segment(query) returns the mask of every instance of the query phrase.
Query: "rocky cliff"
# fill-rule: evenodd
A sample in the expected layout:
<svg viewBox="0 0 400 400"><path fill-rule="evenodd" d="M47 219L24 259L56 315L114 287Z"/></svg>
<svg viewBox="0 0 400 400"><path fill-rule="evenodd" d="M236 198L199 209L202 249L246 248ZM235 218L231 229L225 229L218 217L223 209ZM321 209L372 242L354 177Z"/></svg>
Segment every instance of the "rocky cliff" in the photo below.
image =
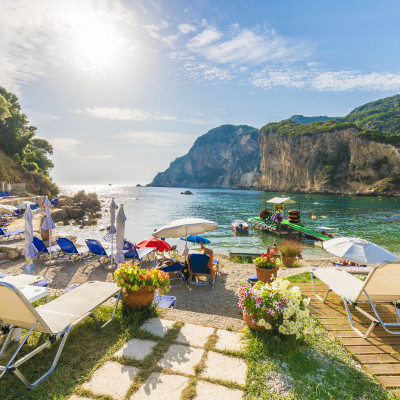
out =
<svg viewBox="0 0 400 400"><path fill-rule="evenodd" d="M279 123L267 125L260 130L259 141L261 153L261 176L255 187L263 190L296 192L349 193L372 194L400 194L400 162L399 137L392 137L380 133L365 131L350 123L339 123L332 121L299 126L292 121L288 120Z"/></svg>
<svg viewBox="0 0 400 400"><path fill-rule="evenodd" d="M230 187L251 185L259 178L260 170L260 149L258 143L258 129L248 126L223 125L208 132L197 139L188 154L173 161L167 170L157 174L150 186L199 187Z"/></svg>

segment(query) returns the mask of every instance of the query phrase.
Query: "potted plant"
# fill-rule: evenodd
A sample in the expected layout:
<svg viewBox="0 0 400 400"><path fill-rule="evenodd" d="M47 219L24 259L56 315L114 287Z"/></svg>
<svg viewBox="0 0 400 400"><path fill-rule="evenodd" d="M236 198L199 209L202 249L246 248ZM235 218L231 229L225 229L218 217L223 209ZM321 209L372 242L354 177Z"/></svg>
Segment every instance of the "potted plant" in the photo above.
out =
<svg viewBox="0 0 400 400"><path fill-rule="evenodd" d="M301 255L302 247L299 243L292 241L287 241L283 243L284 244L280 247L279 251L281 255L282 264L287 267L293 267L296 257Z"/></svg>
<svg viewBox="0 0 400 400"><path fill-rule="evenodd" d="M123 289L122 302L130 307L145 306L151 304L154 299L155 290L159 290L160 293L168 292L170 287L169 274L158 269L154 268L148 270L139 268L139 265L128 262L125 262L116 269L114 273L114 279L117 285Z"/></svg>
<svg viewBox="0 0 400 400"><path fill-rule="evenodd" d="M268 284L260 282L253 286L246 283L241 282L236 294L238 298L238 305L242 310L244 319L251 329L262 330L270 330L285 335L294 335L298 338L305 333L304 330L312 326L312 320L309 311L307 307L311 298L304 298L301 293L298 287L292 286L288 280L278 279Z"/></svg>
<svg viewBox="0 0 400 400"><path fill-rule="evenodd" d="M267 283L273 279L276 279L277 273L279 267L277 261L278 256L274 254L268 249L266 253L262 253L261 256L255 259L254 262L256 270L257 278L260 281Z"/></svg>

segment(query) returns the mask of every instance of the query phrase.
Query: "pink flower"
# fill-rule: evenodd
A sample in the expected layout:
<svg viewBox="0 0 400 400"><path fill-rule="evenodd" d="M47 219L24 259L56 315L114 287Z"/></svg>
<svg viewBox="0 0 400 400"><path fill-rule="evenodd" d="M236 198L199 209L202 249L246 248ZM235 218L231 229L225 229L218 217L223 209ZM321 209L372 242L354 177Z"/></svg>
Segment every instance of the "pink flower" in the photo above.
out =
<svg viewBox="0 0 400 400"><path fill-rule="evenodd" d="M269 308L267 312L268 312L268 314L272 315L270 316L275 316L275 311L273 309Z"/></svg>
<svg viewBox="0 0 400 400"><path fill-rule="evenodd" d="M270 292L269 295L272 299L275 295L274 292Z"/></svg>

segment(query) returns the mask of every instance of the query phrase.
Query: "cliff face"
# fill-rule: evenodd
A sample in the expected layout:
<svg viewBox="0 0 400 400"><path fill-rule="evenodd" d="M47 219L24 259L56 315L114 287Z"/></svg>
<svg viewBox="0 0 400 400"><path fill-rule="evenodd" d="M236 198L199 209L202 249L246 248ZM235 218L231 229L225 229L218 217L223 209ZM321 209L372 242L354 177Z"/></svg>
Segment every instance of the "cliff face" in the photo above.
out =
<svg viewBox="0 0 400 400"><path fill-rule="evenodd" d="M330 131L317 131L310 133L298 135L283 135L272 128L265 130L261 129L259 139L261 154L261 167L262 175L255 187L262 189L293 192L316 192L378 194L400 194L400 150L393 145L369 140L362 135L357 127L339 127Z"/></svg>
<svg viewBox="0 0 400 400"><path fill-rule="evenodd" d="M197 139L188 154L173 161L167 170L156 175L150 186L224 187L228 188L241 185L245 186L253 184L259 177L260 171L260 149L258 143L258 129L247 126L224 125L213 129Z"/></svg>

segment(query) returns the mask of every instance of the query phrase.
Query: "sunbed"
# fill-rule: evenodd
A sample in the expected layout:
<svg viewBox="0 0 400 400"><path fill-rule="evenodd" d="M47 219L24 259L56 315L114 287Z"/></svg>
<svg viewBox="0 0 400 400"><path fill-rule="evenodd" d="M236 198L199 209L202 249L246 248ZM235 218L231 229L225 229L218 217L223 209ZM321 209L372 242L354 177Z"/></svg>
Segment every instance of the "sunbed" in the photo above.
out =
<svg viewBox="0 0 400 400"><path fill-rule="evenodd" d="M48 255L60 252L61 250L60 246L58 245L54 245L50 247L47 247L42 240L34 236L33 239L33 244L36 249L38 252L36 255L39 259L41 255Z"/></svg>
<svg viewBox="0 0 400 400"><path fill-rule="evenodd" d="M344 303L350 323L355 332L364 338L368 337L376 326L381 325L388 333L395 334L400 334L400 268L400 262L390 262L386 263L379 263L372 269L364 281L359 280L358 278L341 269L311 269L311 276L315 295L324 303L330 291L332 291L341 297ZM355 309L369 319L371 322L365 334L360 331L355 325L352 318L350 308ZM382 305L393 305L397 322L384 322L381 317L378 308ZM318 278L328 286L324 299L317 294L314 280L314 276ZM361 304L368 304L372 309L373 313L369 313L366 309L359 306ZM391 328L398 328L396 331Z"/></svg>
<svg viewBox="0 0 400 400"><path fill-rule="evenodd" d="M87 247L88 245L89 252L89 256L99 256L98 259L99 260L103 257L111 258L111 253L110 251L105 249L101 243L97 240L93 239L87 239L85 240Z"/></svg>
<svg viewBox="0 0 400 400"><path fill-rule="evenodd" d="M213 289L215 281L215 273L213 274L209 267L210 256L207 254L189 254L188 259L188 267L190 272L190 276L188 282L189 284L198 285L206 285L211 282ZM198 276L205 276L207 280L197 280Z"/></svg>
<svg viewBox="0 0 400 400"><path fill-rule="evenodd" d="M19 289L9 283L0 283L0 320L3 326L2 333L8 335L0 352L0 358L4 353L6 348L11 339L14 329L18 327L28 331L6 364L0 367L0 378L8 371L16 375L28 389L32 389L49 376L56 367L68 335L73 327L88 317L92 317L99 329L107 325L114 317L119 300L119 289L113 283L103 282L88 282L74 290L65 294L50 302L40 306L35 309L24 296ZM20 366L39 352L55 343L61 337L61 341L50 369L31 384L19 370ZM49 340L37 347L29 353L17 359L19 352L33 331L41 332L48 335ZM113 312L111 317L108 321L101 325L92 311L117 294Z"/></svg>
<svg viewBox="0 0 400 400"><path fill-rule="evenodd" d="M139 259L141 265L145 257L149 257L153 253L155 257L155 252L156 248L151 248L145 247L137 249L133 244L127 241L125 241L124 248L124 250L128 250L124 253L124 257L126 258Z"/></svg>
<svg viewBox="0 0 400 400"><path fill-rule="evenodd" d="M56 258L57 259L60 255L62 252L65 256L69 255L69 259L73 264L76 260L72 257L76 255L80 257L78 257L78 262L82 260L85 253L87 254L88 250L86 246L81 246L77 248L73 242L70 239L66 238L59 238L58 237L57 242L60 247L60 250Z"/></svg>
<svg viewBox="0 0 400 400"><path fill-rule="evenodd" d="M25 233L25 230L23 229L11 231L4 231L1 227L0 229L0 237L6 237L8 241L12 236L13 236L21 238L22 233Z"/></svg>
<svg viewBox="0 0 400 400"><path fill-rule="evenodd" d="M7 197L13 197L14 198L19 196L9 194L9 193L6 189L4 192Z"/></svg>

